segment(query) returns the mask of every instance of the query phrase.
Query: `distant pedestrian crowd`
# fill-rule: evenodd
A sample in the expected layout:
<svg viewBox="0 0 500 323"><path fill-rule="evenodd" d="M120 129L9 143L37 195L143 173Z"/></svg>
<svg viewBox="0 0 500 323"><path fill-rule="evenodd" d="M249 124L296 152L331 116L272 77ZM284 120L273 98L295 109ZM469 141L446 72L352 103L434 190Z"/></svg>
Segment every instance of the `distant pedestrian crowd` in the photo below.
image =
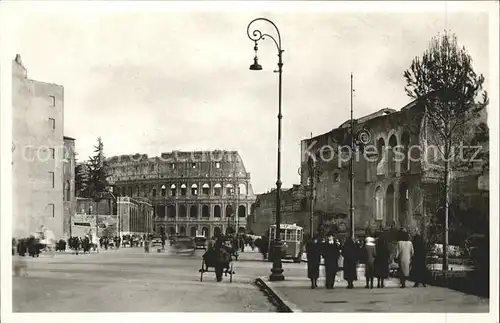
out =
<svg viewBox="0 0 500 323"><path fill-rule="evenodd" d="M365 268L364 274L366 282L365 288L370 289L374 288L374 279L377 278L377 288L385 288L385 280L389 278L391 272L397 275L400 280L400 288L406 288L406 282L410 276L417 287L421 284L425 287L426 260L427 254L424 242L420 235L416 235L412 242L409 234L403 228L398 235L395 253L392 256L388 241L384 236L372 237L370 233L363 241L355 241L348 237L343 243L330 232L325 237L315 236L306 244L307 262L307 275L311 282L311 288L314 289L318 287L317 281L319 280L321 259L324 258L326 289L333 289L336 282L340 282L341 277L346 280L348 289L354 288L354 281L358 280L357 268L359 263L363 263Z"/></svg>

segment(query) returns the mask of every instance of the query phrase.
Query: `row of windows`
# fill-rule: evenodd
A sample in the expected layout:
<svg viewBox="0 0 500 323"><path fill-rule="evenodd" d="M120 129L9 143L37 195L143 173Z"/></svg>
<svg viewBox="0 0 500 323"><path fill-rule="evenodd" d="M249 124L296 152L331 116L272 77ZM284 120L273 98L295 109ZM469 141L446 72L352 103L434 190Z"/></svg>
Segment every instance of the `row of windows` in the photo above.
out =
<svg viewBox="0 0 500 323"><path fill-rule="evenodd" d="M175 218L177 215L177 208L173 205L169 205L165 208L163 207L159 208L158 217L171 217ZM178 210L178 217L187 217L187 209L186 205L179 205ZM196 205L192 205L189 209L189 217L198 217L198 211L199 207ZM222 215L222 209L220 205L215 205L213 210L213 214L215 218L220 218ZM210 217L210 207L207 205L203 205L201 215L203 217ZM246 208L243 204L238 207L238 217L246 217ZM234 213L233 208L231 205L227 205L225 209L225 217L231 217Z"/></svg>
<svg viewBox="0 0 500 323"><path fill-rule="evenodd" d="M181 196L187 196L187 186L183 183L180 188L180 192L178 192L175 184L172 184L169 191L169 196L174 197L178 195ZM134 191L132 187L121 187L120 191L122 196L133 196ZM148 191L147 187L143 186L143 196L146 197L150 194L154 197L158 196L157 195L157 190L154 186L151 191ZM219 184L215 184L213 190L213 196L222 196L222 186ZM210 195L210 185L204 184L201 189L201 195ZM199 196L198 186L196 183L191 186L191 196ZM232 184L226 184L226 195L233 195L235 191ZM162 184L160 193L162 197L167 197L167 187ZM246 188L244 184L240 184L238 188L239 194L246 194ZM140 196L140 187L136 185L135 190L135 196Z"/></svg>

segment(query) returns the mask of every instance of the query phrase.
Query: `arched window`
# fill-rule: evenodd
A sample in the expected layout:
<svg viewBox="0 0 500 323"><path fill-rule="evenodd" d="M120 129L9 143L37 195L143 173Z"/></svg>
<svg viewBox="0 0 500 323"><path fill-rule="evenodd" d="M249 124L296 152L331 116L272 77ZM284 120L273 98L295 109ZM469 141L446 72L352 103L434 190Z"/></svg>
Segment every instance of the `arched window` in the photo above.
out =
<svg viewBox="0 0 500 323"><path fill-rule="evenodd" d="M181 187L181 196L186 196L186 192L187 186L184 184L182 184Z"/></svg>
<svg viewBox="0 0 500 323"><path fill-rule="evenodd" d="M165 197L166 195L166 186L164 185L162 185L161 189L161 193L162 197Z"/></svg>
<svg viewBox="0 0 500 323"><path fill-rule="evenodd" d="M207 227L203 227L202 230L202 235L207 238L209 238L209 228Z"/></svg>
<svg viewBox="0 0 500 323"><path fill-rule="evenodd" d="M221 217L221 206L219 205L215 205L214 210L214 217L219 218Z"/></svg>
<svg viewBox="0 0 500 323"><path fill-rule="evenodd" d="M220 184L215 184L214 189L214 195L217 196L221 196L222 194L222 188Z"/></svg>
<svg viewBox="0 0 500 323"><path fill-rule="evenodd" d="M205 184L207 183L203 184L202 189L202 194L205 195L209 195L210 193L210 188L209 184Z"/></svg>
<svg viewBox="0 0 500 323"><path fill-rule="evenodd" d="M378 156L377 165L377 175L384 175L386 172L385 167L386 155L386 151L385 142L383 138L380 138L377 143L377 152Z"/></svg>
<svg viewBox="0 0 500 323"><path fill-rule="evenodd" d="M409 132L404 132L401 139L403 148L403 152L404 156L402 161L401 162L400 167L401 173L405 173L409 171L410 169L409 149L410 143L410 137L408 133Z"/></svg>
<svg viewBox="0 0 500 323"><path fill-rule="evenodd" d="M384 220L383 219L384 211L383 206L384 208L384 193L381 187L379 185L376 189L375 194L375 220L380 221Z"/></svg>
<svg viewBox="0 0 500 323"><path fill-rule="evenodd" d="M227 184L226 187L226 195L232 195L233 193L233 185L231 184Z"/></svg>
<svg viewBox="0 0 500 323"><path fill-rule="evenodd" d="M248 194L247 193L246 185L242 183L238 185L239 190L239 194L244 195Z"/></svg>
<svg viewBox="0 0 500 323"><path fill-rule="evenodd" d="M198 194L198 188L197 184L193 184L191 187L191 195L193 196L197 196Z"/></svg>
<svg viewBox="0 0 500 323"><path fill-rule="evenodd" d="M155 197L156 197L157 191L156 192L156 187L153 187L152 192L152 196Z"/></svg>
<svg viewBox="0 0 500 323"><path fill-rule="evenodd" d="M395 135L392 135L389 140L388 158L389 174L390 175L395 175L396 173L396 169L397 159L396 155L397 139Z"/></svg>
<svg viewBox="0 0 500 323"><path fill-rule="evenodd" d="M174 197L176 196L176 186L177 185L173 184L171 186L171 196Z"/></svg>

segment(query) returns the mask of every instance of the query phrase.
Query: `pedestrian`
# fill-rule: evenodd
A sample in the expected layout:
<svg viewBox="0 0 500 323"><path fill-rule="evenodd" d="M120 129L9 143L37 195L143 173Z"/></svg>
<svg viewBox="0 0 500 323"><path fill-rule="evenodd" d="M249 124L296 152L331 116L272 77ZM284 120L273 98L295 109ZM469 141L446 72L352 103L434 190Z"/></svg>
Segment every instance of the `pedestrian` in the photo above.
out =
<svg viewBox="0 0 500 323"><path fill-rule="evenodd" d="M363 250L363 256L365 264L365 274L366 284L365 288L373 289L374 271L374 263L376 255L375 243L375 239L369 236L365 238L365 242Z"/></svg>
<svg viewBox="0 0 500 323"><path fill-rule="evenodd" d="M315 236L310 240L306 246L307 264L307 275L311 282L311 289L318 287L317 282L319 275L319 269L320 265L321 255L320 245L317 237Z"/></svg>
<svg viewBox="0 0 500 323"><path fill-rule="evenodd" d="M334 289L335 277L337 273L338 264L338 260L340 255L340 251L334 239L333 233L329 232L327 235L327 240L325 244L323 244L323 248L322 253L324 260L325 267L326 289Z"/></svg>
<svg viewBox="0 0 500 323"><path fill-rule="evenodd" d="M149 253L150 251L150 241L151 240L148 239L144 240L144 247L145 253Z"/></svg>
<svg viewBox="0 0 500 323"><path fill-rule="evenodd" d="M418 287L421 283L426 288L425 279L427 270L426 265L427 252L425 244L421 236L418 233L413 240L413 244L414 252L411 263L410 274L414 282L414 287Z"/></svg>
<svg viewBox="0 0 500 323"><path fill-rule="evenodd" d="M218 238L215 242L214 249L214 257L216 278L217 282L221 282L222 280L223 269L225 268L230 260L231 256L224 246L223 243L222 239Z"/></svg>
<svg viewBox="0 0 500 323"><path fill-rule="evenodd" d="M386 238L382 234L378 239L376 243L375 257L374 266L375 276L377 279L377 288L383 288L385 287L384 283L384 279L387 279L389 276L389 265L390 253L388 243Z"/></svg>
<svg viewBox="0 0 500 323"><path fill-rule="evenodd" d="M410 267L411 259L414 253L413 245L410 239L409 234L403 228L400 232L400 237L397 246L396 254L396 258L398 262L399 268L400 282L401 288L406 288L406 281L410 274Z"/></svg>
<svg viewBox="0 0 500 323"><path fill-rule="evenodd" d="M350 289L354 288L353 282L357 280L357 264L359 256L359 250L357 245L350 236L348 237L345 242L342 248L342 255L344 259L343 270L344 275L344 279L348 282L347 288Z"/></svg>
<svg viewBox="0 0 500 323"><path fill-rule="evenodd" d="M344 258L340 252L339 256L337 269L336 282L341 282L342 278ZM335 239L335 242L339 251L343 248L339 239Z"/></svg>

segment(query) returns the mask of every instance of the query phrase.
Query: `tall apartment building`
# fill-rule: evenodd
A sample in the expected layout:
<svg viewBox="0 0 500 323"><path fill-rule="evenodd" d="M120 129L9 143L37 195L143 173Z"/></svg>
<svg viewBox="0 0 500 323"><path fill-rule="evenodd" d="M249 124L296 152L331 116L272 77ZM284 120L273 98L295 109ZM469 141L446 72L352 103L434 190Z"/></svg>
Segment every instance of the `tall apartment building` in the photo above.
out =
<svg viewBox="0 0 500 323"><path fill-rule="evenodd" d="M27 71L22 63L20 55L17 55L12 64L12 81L13 153L12 160L13 182L13 237L25 237L38 231L42 225L54 232L56 238L64 238L64 189L65 177L71 182L75 181L71 174L64 175L65 144L64 139L64 90L61 85L46 83L32 80L27 77ZM75 155L70 153L68 157L73 160Z"/></svg>

